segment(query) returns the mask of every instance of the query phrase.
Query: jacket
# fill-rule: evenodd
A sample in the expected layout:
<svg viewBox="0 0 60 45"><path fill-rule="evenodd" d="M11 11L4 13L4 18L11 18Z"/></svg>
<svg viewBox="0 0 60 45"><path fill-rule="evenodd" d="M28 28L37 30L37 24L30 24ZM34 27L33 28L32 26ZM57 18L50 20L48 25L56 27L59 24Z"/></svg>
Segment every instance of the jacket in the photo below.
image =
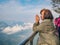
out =
<svg viewBox="0 0 60 45"><path fill-rule="evenodd" d="M39 32L39 36L38 45L59 45L59 39L54 33L55 29L53 24L51 20L50 19L47 19L43 20L44 21L40 24L36 23L33 24L33 30L34 32L37 31Z"/></svg>

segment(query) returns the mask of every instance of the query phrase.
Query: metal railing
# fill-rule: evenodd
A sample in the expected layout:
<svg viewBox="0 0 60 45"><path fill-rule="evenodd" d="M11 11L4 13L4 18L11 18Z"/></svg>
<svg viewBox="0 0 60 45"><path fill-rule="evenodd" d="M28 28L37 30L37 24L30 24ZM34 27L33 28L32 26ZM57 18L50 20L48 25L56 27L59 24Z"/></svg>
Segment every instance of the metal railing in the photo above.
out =
<svg viewBox="0 0 60 45"><path fill-rule="evenodd" d="M33 40L35 36L36 36L38 32L34 32L33 34L26 39L19 44L22 45L33 45Z"/></svg>

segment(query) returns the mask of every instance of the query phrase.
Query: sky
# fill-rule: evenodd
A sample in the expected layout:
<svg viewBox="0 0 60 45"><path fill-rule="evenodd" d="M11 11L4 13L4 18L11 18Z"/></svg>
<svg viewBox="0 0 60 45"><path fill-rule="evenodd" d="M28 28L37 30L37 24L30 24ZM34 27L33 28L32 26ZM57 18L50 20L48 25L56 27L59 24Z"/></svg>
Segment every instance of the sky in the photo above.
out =
<svg viewBox="0 0 60 45"><path fill-rule="evenodd" d="M0 20L7 21L17 21L30 22L34 22L35 15L38 14L40 17L40 10L44 8L50 9L52 12L54 16L54 17L58 17L58 14L52 10L52 8L51 1L49 0L0 0Z"/></svg>

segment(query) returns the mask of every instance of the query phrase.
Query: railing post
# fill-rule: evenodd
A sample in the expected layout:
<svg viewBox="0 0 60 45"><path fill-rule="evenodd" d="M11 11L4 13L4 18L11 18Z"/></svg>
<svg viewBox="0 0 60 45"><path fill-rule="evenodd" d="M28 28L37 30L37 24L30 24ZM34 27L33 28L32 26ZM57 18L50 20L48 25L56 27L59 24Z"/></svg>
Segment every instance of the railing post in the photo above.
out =
<svg viewBox="0 0 60 45"><path fill-rule="evenodd" d="M30 45L33 45L33 38L30 42Z"/></svg>
<svg viewBox="0 0 60 45"><path fill-rule="evenodd" d="M38 32L34 32L33 34L26 39L19 44L22 45L28 45L28 43L31 45L33 45L33 41L35 36Z"/></svg>

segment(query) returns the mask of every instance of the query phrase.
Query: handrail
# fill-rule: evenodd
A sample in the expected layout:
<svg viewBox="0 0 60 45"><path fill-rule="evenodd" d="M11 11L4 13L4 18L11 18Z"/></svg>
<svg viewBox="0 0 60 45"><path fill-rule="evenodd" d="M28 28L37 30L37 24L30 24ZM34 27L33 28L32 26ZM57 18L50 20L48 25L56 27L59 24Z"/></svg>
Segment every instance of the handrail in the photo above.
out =
<svg viewBox="0 0 60 45"><path fill-rule="evenodd" d="M33 45L33 41L34 37L38 32L34 32L32 35L20 43L20 45L26 45L30 40L30 45Z"/></svg>

